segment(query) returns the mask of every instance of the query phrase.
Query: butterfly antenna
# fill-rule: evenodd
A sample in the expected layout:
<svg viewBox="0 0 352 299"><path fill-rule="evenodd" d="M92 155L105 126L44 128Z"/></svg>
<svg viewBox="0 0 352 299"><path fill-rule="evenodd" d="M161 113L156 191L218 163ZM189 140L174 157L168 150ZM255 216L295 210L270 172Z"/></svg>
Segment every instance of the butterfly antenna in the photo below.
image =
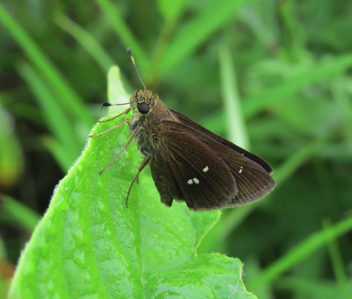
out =
<svg viewBox="0 0 352 299"><path fill-rule="evenodd" d="M134 66L138 76L143 86L144 86L145 90L147 89L146 86L143 81L140 75L135 62L134 58L130 49L129 47L127 50L131 59L132 62Z"/></svg>
<svg viewBox="0 0 352 299"><path fill-rule="evenodd" d="M101 104L101 109L103 109L103 107L111 106L126 105L131 104L129 103L116 103L118 104L108 103L106 102Z"/></svg>

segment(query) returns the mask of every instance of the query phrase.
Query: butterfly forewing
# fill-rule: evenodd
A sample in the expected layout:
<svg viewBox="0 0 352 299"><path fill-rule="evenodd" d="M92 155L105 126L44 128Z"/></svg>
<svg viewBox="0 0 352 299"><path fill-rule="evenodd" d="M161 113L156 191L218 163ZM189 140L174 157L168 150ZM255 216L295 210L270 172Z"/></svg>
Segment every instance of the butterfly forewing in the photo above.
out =
<svg viewBox="0 0 352 299"><path fill-rule="evenodd" d="M227 140L218 135L217 135L210 131L205 128L184 114L172 109L169 110L174 114L172 115L176 116L180 121L180 122L189 127L194 129L195 130L208 136L214 140L228 147L241 154L260 165L261 166L270 174L272 174L273 170L271 166L265 160L254 154L249 152Z"/></svg>

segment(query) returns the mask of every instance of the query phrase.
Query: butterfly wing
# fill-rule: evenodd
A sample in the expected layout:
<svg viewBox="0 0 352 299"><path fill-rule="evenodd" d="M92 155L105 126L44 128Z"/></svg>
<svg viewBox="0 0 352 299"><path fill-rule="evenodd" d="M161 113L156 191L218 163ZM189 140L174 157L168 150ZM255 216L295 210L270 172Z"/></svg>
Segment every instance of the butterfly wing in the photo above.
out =
<svg viewBox="0 0 352 299"><path fill-rule="evenodd" d="M227 207L238 206L258 200L268 194L275 186L275 182L271 176L263 167L247 157L239 153L231 148L212 140L209 136L203 135L199 137L203 142L209 145L223 160L229 169L236 182L238 190L236 195L229 204Z"/></svg>
<svg viewBox="0 0 352 299"><path fill-rule="evenodd" d="M272 168L265 160L254 154L249 152L227 140L218 135L217 135L210 131L205 128L187 116L175 110L170 109L173 115L177 117L180 121L180 122L189 127L208 136L218 142L228 147L241 154L263 167L269 174L273 174L273 170Z"/></svg>
<svg viewBox="0 0 352 299"><path fill-rule="evenodd" d="M169 175L174 177L180 195L180 199L184 199L189 207L195 210L237 206L252 202L261 198L266 195L275 187L275 183L267 170L272 170L269 164L257 156L246 151L241 153L234 149L234 145L227 141L231 147L212 138L214 136L221 138L220 141L226 140L212 133L208 134L203 133L206 129L197 124L196 129L179 122L163 120L163 130L159 132L157 137L165 147L162 152L167 153L163 160L168 164L170 171ZM261 164L251 159L254 155ZM198 127L204 128L203 132L197 130ZM201 178L206 184L199 184ZM265 168L261 165L264 164Z"/></svg>
<svg viewBox="0 0 352 299"><path fill-rule="evenodd" d="M174 121L165 121L166 126L154 136L155 144L159 148L151 159L150 165L153 178L161 197L161 201L170 207L173 199L185 201L190 209L197 210L217 209L228 205L237 194L237 188L235 180L229 169L221 158L205 143L201 141L195 136L186 131L182 130Z"/></svg>

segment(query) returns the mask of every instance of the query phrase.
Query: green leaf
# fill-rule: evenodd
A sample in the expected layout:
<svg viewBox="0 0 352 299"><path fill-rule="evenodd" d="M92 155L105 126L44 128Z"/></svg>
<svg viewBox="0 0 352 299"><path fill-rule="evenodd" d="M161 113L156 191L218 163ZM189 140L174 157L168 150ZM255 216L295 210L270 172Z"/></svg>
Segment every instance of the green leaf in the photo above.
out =
<svg viewBox="0 0 352 299"><path fill-rule="evenodd" d="M169 271L165 273L161 272L150 275L148 279L152 286L150 289L152 291L146 293L146 298L169 298L175 296L172 298L256 298L256 296L247 292L242 285L240 275L242 266L239 260L230 258L216 254L211 255L203 255L191 259L175 271ZM240 274L235 276L233 272Z"/></svg>
<svg viewBox="0 0 352 299"><path fill-rule="evenodd" d="M23 165L23 161L21 149L20 144L15 135L11 117L4 108L1 102L2 98L0 96L0 162L0 184L2 187L6 186L8 187L13 185L18 179L21 173Z"/></svg>
<svg viewBox="0 0 352 299"><path fill-rule="evenodd" d="M22 254L10 291L10 298L155 298L167 298L171 296L178 298L255 298L253 294L247 293L242 282L242 265L240 260L216 254L206 254L197 256L196 249L205 234L219 218L220 212L191 212L185 204L175 202L170 209L160 202L158 193L150 176L144 172L140 175L140 184L133 186L129 201L129 209L125 205L126 193L138 167L141 156L134 143L101 175L98 174L124 146L130 138L127 125L90 139L80 158L56 188L48 210L34 232L32 238ZM114 121L97 124L90 134L96 134L110 128L115 124L121 121L122 117ZM108 79L113 80L112 71Z"/></svg>

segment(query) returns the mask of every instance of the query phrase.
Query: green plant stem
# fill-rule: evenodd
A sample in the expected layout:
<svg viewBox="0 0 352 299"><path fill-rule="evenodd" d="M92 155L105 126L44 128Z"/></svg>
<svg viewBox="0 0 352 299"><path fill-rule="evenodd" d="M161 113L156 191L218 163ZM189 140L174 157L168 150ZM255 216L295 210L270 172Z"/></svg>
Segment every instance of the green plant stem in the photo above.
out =
<svg viewBox="0 0 352 299"><path fill-rule="evenodd" d="M328 234L327 236L327 242L328 248L332 263L335 275L341 294L344 294L344 298L349 298L348 293L349 292L348 285L348 279L345 273L344 268L343 262L339 248L336 239L328 239ZM331 227L331 221L328 219L323 219L322 224L324 233L325 232L327 232Z"/></svg>

